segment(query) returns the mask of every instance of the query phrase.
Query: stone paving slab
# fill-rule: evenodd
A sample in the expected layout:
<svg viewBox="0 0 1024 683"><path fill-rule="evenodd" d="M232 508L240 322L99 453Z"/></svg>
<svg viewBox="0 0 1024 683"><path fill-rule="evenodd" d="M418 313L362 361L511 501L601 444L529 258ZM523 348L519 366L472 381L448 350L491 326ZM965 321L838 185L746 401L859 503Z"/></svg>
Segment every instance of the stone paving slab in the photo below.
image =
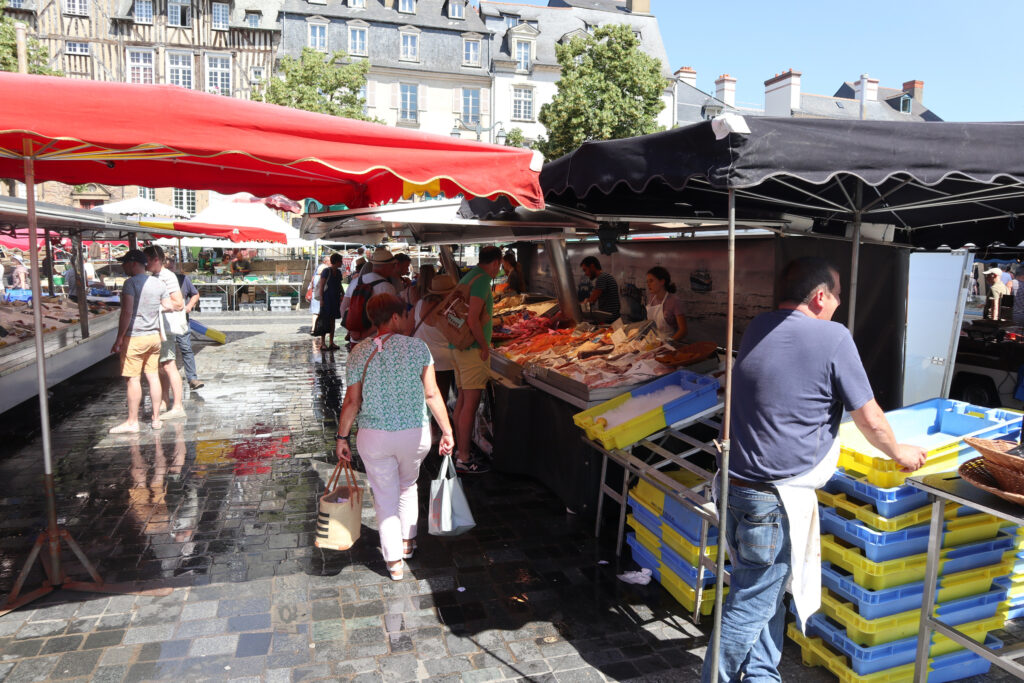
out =
<svg viewBox="0 0 1024 683"><path fill-rule="evenodd" d="M310 317L303 315L219 316L214 324L229 336L226 346L196 343L198 365L206 387L187 396L188 419L130 438L108 436L105 429L118 422L125 395L115 367L102 365L55 390L53 437L59 522L73 534L107 581L129 582L141 588L172 587L172 594L160 597L58 591L0 619L0 681L415 681L696 681L707 643L707 618L699 627L659 585L630 586L614 575L632 567L628 557L617 563L609 538L593 539L591 521L571 516L554 496L530 479L491 474L464 481L479 526L457 539L422 536L404 581L391 582L378 550L372 502L367 495L362 539L348 552L323 551L312 546L317 496L331 468L337 410L343 397L344 352L322 357L302 331ZM7 592L45 518L39 487L39 441L32 435L30 406L6 414L0 444L0 593ZM788 642L782 666L784 680L834 681L825 671L803 667L797 647ZM420 488L422 510L432 466L428 460ZM66 553L69 574L79 576L83 569ZM1020 639L1019 627L1011 623L1006 637ZM977 680L1013 680L996 672ZM39 585L40 572L34 569L27 586ZM11 420L30 426L12 431Z"/></svg>

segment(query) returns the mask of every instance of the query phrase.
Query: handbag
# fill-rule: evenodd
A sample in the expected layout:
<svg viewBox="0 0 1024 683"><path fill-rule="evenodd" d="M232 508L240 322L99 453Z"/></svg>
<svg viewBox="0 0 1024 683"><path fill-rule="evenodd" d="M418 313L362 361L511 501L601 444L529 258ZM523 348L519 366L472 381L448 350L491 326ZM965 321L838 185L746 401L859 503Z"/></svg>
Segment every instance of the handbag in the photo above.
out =
<svg viewBox="0 0 1024 683"><path fill-rule="evenodd" d="M465 284L460 284L448 294L441 304L432 309L429 315L424 317L428 325L438 328L449 342L455 349L464 350L470 347L475 341L468 324L468 319L472 284L484 274L480 274ZM487 313L486 307L482 307L481 315L482 321L486 319Z"/></svg>
<svg viewBox="0 0 1024 683"><path fill-rule="evenodd" d="M464 533L475 527L475 522L456 472L451 455L445 455L443 459L441 470L437 478L431 482L430 491L428 533L437 536L452 536Z"/></svg>
<svg viewBox="0 0 1024 683"><path fill-rule="evenodd" d="M311 336L322 337L332 332L328 325L329 316L323 313L317 315L310 333Z"/></svg>
<svg viewBox="0 0 1024 683"><path fill-rule="evenodd" d="M319 500L317 522L314 543L316 547L335 550L348 550L359 539L361 532L362 489L359 485L350 462L340 460L328 480L324 495ZM340 477L343 470L345 474L345 483L341 484Z"/></svg>
<svg viewBox="0 0 1024 683"><path fill-rule="evenodd" d="M184 310L179 311L165 312L163 314L166 320L167 332L170 335L176 336L184 334L189 331L187 316Z"/></svg>

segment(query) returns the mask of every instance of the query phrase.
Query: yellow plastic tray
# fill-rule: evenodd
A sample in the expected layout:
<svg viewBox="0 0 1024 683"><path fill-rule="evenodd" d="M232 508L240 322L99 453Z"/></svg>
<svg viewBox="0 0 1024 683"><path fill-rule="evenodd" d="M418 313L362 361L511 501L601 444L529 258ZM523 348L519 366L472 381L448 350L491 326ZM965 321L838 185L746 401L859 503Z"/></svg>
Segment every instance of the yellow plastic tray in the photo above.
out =
<svg viewBox="0 0 1024 683"><path fill-rule="evenodd" d="M803 664L810 667L820 666L824 667L837 677L840 683L910 683L914 679L915 663L910 663L870 674L856 674L849 666L847 658L843 655L834 651L819 638L804 636L793 622L787 628L787 636L800 646ZM964 631L973 639L979 642L983 642L987 632L980 634ZM931 656L935 657L958 648L951 648L943 652L937 651L937 645L933 645ZM968 624L956 628L964 629L973 625ZM948 644L953 645L949 640L942 637Z"/></svg>
<svg viewBox="0 0 1024 683"><path fill-rule="evenodd" d="M886 518L877 514L870 503L864 503L857 501L851 500L843 493L832 494L819 488L816 492L821 504L847 513L854 518L880 531L887 532L898 531L908 527L930 522L931 516L931 504L927 505L917 510L894 517ZM957 516L958 505L950 502L946 504L944 516L947 521Z"/></svg>
<svg viewBox="0 0 1024 683"><path fill-rule="evenodd" d="M850 547L830 534L822 534L821 539L822 560L835 564L853 575L856 583L860 586L869 590L877 590L924 580L927 560L927 553L876 563L865 558L857 548ZM947 563L946 555L955 548L945 548L940 551L939 574ZM1016 551L1011 548L1003 554L1004 561L1015 556Z"/></svg>
<svg viewBox="0 0 1024 683"><path fill-rule="evenodd" d="M665 494L646 480L641 479L629 490L631 494L640 501L651 511L658 516L663 515ZM687 469L674 470L661 472L667 476L689 489L700 488L707 481Z"/></svg>
<svg viewBox="0 0 1024 683"><path fill-rule="evenodd" d="M870 483L878 487L889 488L904 485L906 477L957 470L962 439L950 437L953 441L926 451L926 462L924 466L912 473L901 472L898 464L870 445L852 421L841 424L839 433L840 449L839 465L843 468L864 474Z"/></svg>
<svg viewBox="0 0 1024 683"><path fill-rule="evenodd" d="M696 594L695 589L688 584L660 560L660 544L657 544L657 538L648 533L646 539L637 534L637 538L647 551L659 559L659 565L660 583L679 603L691 613L695 612ZM709 616L713 613L716 591L715 584L704 588L700 613L705 616ZM729 589L728 585L724 585L723 589L726 595Z"/></svg>
<svg viewBox="0 0 1024 683"><path fill-rule="evenodd" d="M698 547L690 543L688 539L674 531L668 524L662 522L660 539L631 514L627 516L627 523L635 532L638 540L660 559L660 544L664 544L685 560L691 565L697 566L698 552ZM718 546L706 546L705 551L705 557L716 560Z"/></svg>

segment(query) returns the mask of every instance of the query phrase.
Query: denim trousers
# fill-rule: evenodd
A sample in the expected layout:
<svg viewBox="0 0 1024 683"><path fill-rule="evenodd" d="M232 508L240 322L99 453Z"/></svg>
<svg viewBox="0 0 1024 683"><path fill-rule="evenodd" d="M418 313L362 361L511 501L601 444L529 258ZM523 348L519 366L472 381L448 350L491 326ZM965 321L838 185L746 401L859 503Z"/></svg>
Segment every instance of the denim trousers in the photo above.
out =
<svg viewBox="0 0 1024 683"><path fill-rule="evenodd" d="M188 381L194 380L198 378L194 354L192 348L191 329L184 334L174 336L176 345L181 355L186 379Z"/></svg>
<svg viewBox="0 0 1024 683"><path fill-rule="evenodd" d="M723 604L718 669L719 682L727 683L743 679L744 683L781 682L777 668L781 658L784 637L785 611L783 600L791 569L791 555L788 523L782 503L777 494L739 487L730 487L726 531L732 567L729 590ZM704 661L702 681L707 683L711 676L710 651Z"/></svg>

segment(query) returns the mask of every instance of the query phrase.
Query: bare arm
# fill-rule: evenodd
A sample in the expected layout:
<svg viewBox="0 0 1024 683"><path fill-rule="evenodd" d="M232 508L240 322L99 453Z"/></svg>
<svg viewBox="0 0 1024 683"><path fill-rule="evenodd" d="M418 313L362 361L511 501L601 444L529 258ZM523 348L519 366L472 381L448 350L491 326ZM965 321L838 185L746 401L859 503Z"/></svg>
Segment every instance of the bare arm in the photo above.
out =
<svg viewBox="0 0 1024 683"><path fill-rule="evenodd" d="M338 434L345 436L350 434L361 403L362 381L347 386L339 419ZM349 442L344 439L336 439L336 456L341 460L351 460L351 450Z"/></svg>
<svg viewBox="0 0 1024 683"><path fill-rule="evenodd" d="M120 301L121 309L119 317L118 331L113 345L111 349L111 353L119 353L130 328L131 324L132 312L134 309L134 297L131 295L126 295L122 292L120 296Z"/></svg>
<svg viewBox="0 0 1024 683"><path fill-rule="evenodd" d="M442 455L451 454L454 448L454 442L452 430L449 420L446 406L437 386L435 373L433 364L424 367L422 378L427 405L442 431L442 437L439 446L439 450Z"/></svg>
<svg viewBox="0 0 1024 683"><path fill-rule="evenodd" d="M194 309L198 302L200 295L197 293L191 297L185 306L185 311L190 312Z"/></svg>
<svg viewBox="0 0 1024 683"><path fill-rule="evenodd" d="M904 472L913 472L925 464L926 456L924 449L913 445L897 443L888 421L876 400L872 399L861 408L850 413L855 424L871 445L880 450L890 458L899 464Z"/></svg>
<svg viewBox="0 0 1024 683"><path fill-rule="evenodd" d="M473 338L480 347L480 355L483 360L487 360L489 355L489 347L484 334L481 319L481 315L484 309L484 301L479 297L471 296L469 302L468 325Z"/></svg>
<svg viewBox="0 0 1024 683"><path fill-rule="evenodd" d="M184 309L184 301L181 292L178 291L170 293L170 308L166 308L163 310L174 311L180 311Z"/></svg>
<svg viewBox="0 0 1024 683"><path fill-rule="evenodd" d="M677 314L675 317L677 326L677 330L673 335L672 339L678 341L684 339L688 331L686 317L682 314Z"/></svg>
<svg viewBox="0 0 1024 683"><path fill-rule="evenodd" d="M167 295L161 299L161 310L167 312L172 312L182 310L182 308L175 308L174 302L173 295ZM179 299L181 298L179 293Z"/></svg>
<svg viewBox="0 0 1024 683"><path fill-rule="evenodd" d="M603 290L599 289L593 289L588 297L586 301L592 304L597 302L600 297L603 293Z"/></svg>

